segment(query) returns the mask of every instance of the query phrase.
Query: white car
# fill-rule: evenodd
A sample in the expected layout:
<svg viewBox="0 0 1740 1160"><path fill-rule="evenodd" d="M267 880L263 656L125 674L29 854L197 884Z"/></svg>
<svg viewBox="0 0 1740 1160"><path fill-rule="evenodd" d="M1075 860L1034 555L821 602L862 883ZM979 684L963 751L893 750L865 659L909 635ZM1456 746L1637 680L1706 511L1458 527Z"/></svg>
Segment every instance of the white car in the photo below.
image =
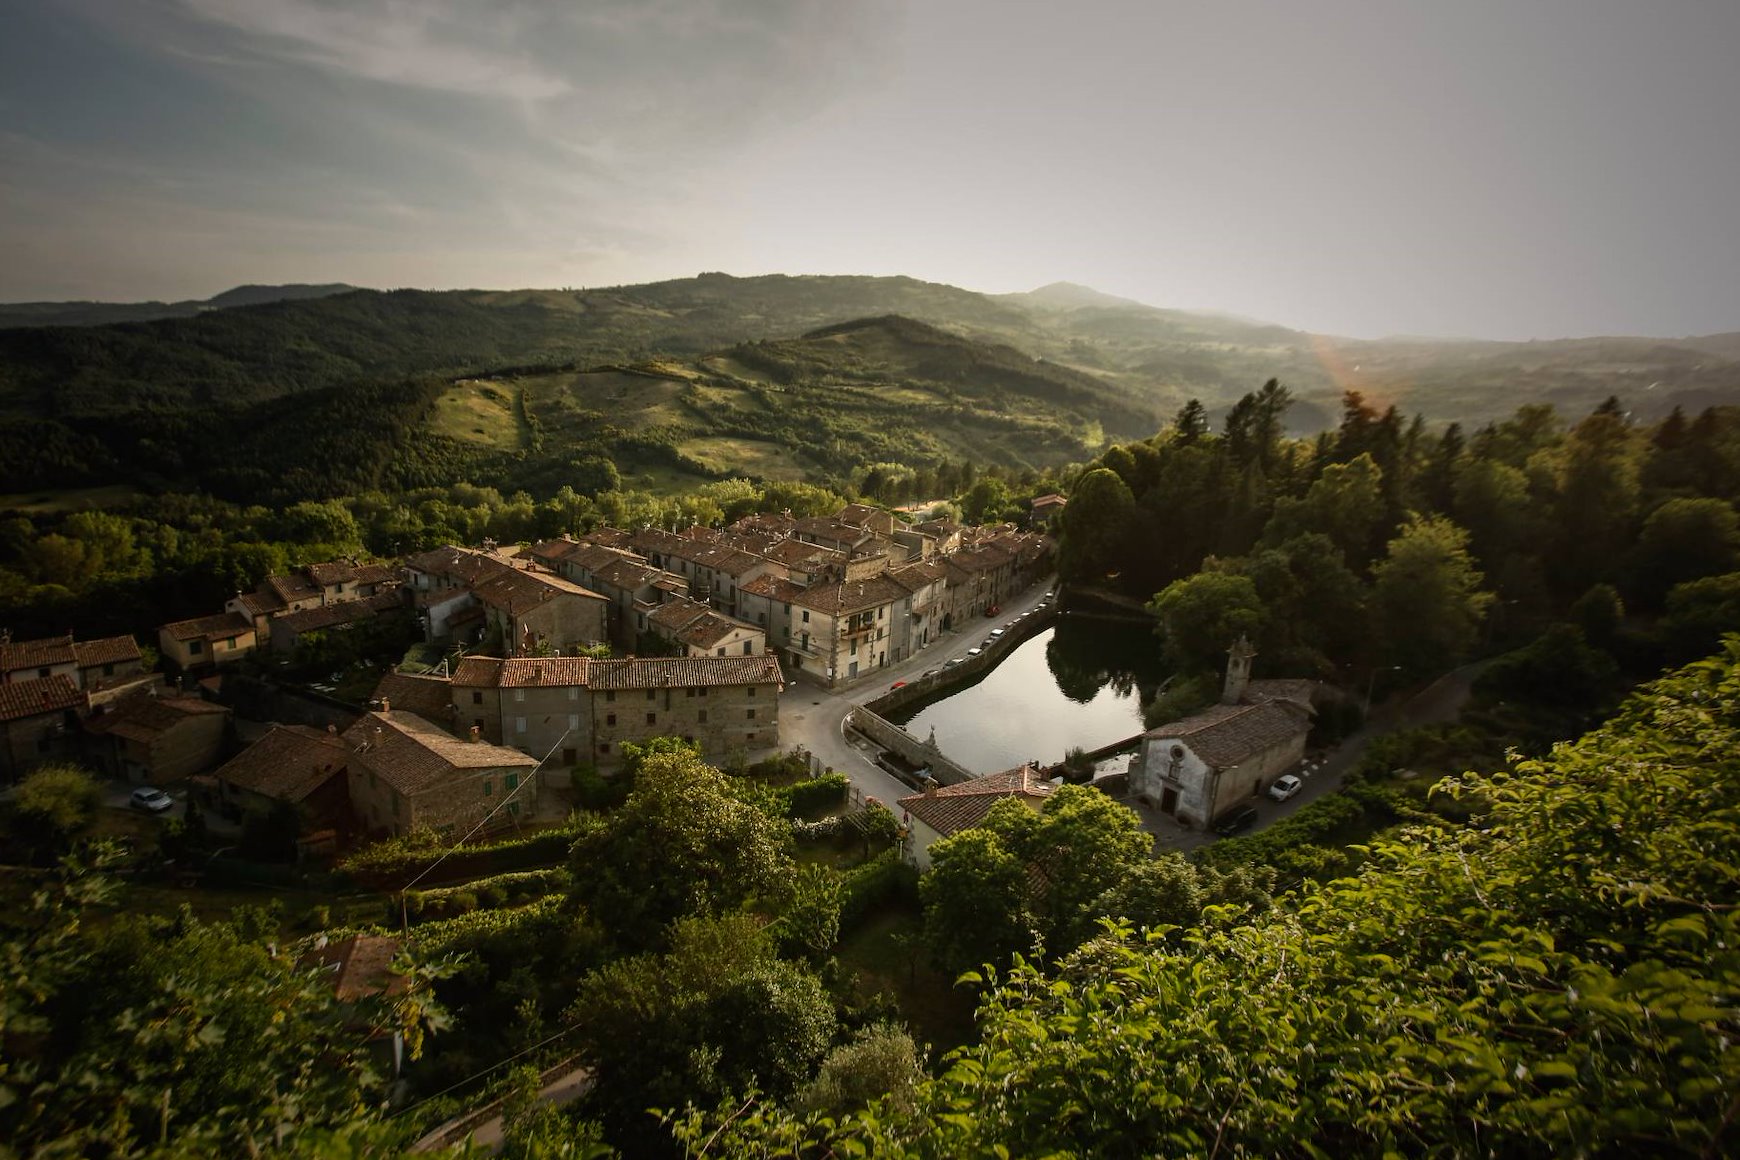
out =
<svg viewBox="0 0 1740 1160"><path fill-rule="evenodd" d="M967 656L976 656L981 655L983 651L983 647L974 647L967 650Z"/></svg>
<svg viewBox="0 0 1740 1160"><path fill-rule="evenodd" d="M1302 789L1303 783L1299 778L1290 774L1279 777L1269 788L1267 792L1269 797L1276 801L1286 801L1296 794Z"/></svg>
<svg viewBox="0 0 1740 1160"><path fill-rule="evenodd" d="M1003 636L1008 631L1004 628L999 628L992 630L991 635L992 638L997 638Z"/></svg>
<svg viewBox="0 0 1740 1160"><path fill-rule="evenodd" d="M171 809L174 804L173 798L161 790L153 787L142 787L132 791L129 802L132 808L158 813Z"/></svg>

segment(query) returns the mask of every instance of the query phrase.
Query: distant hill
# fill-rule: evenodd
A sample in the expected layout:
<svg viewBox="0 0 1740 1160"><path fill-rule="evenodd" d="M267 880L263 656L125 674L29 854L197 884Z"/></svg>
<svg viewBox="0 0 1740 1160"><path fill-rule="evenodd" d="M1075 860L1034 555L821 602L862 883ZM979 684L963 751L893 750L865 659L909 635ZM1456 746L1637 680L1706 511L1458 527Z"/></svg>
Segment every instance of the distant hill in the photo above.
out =
<svg viewBox="0 0 1740 1160"><path fill-rule="evenodd" d="M339 284L244 285L224 292L209 299L174 302L109 303L84 301L0 303L0 329L43 326L92 326L194 316L206 310L333 296L354 291L356 287Z"/></svg>
<svg viewBox="0 0 1740 1160"><path fill-rule="evenodd" d="M478 467L476 456L515 456L510 472L526 486L542 486L578 457L618 457L647 471L699 475L729 471L838 478L861 463L971 457L1037 465L1091 456L1096 439L1139 437L1155 430L1188 398L1200 399L1213 417L1272 376L1295 392L1288 428L1301 435L1335 423L1345 389L1439 422L1477 426L1539 401L1578 416L1614 394L1640 418L1740 400L1740 333L1685 339L1607 337L1524 343L1413 339L1357 340L1318 335L1258 321L1147 306L1066 283L1024 294L991 296L905 277L708 275L659 283L575 290L378 291L328 287L238 287L177 318L0 329L0 490L132 482L139 473L190 486L228 471L220 452L180 453L181 432L270 410L276 424L316 402L329 409L363 388L405 387L379 397L411 441L393 452L412 464L391 479L431 480ZM269 486L257 463L233 478L248 493Z"/></svg>

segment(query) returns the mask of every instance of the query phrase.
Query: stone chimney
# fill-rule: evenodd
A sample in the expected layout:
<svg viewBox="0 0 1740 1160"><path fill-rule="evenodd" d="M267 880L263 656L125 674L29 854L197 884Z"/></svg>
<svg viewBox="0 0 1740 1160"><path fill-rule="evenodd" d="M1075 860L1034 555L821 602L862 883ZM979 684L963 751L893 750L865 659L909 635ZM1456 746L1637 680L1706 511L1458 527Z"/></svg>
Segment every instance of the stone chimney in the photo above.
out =
<svg viewBox="0 0 1740 1160"><path fill-rule="evenodd" d="M923 796L927 798L933 798L936 796L938 783L934 777L927 777L924 784Z"/></svg>
<svg viewBox="0 0 1740 1160"><path fill-rule="evenodd" d="M390 714L391 709L390 700L383 698L381 702L380 714L385 715Z"/></svg>
<svg viewBox="0 0 1740 1160"><path fill-rule="evenodd" d="M475 725L470 728L469 734L471 743L478 744L482 744L482 732L480 727Z"/></svg>
<svg viewBox="0 0 1740 1160"><path fill-rule="evenodd" d="M1242 634L1228 651L1229 658L1221 700L1222 705L1236 705L1242 702L1250 678L1251 662L1256 654L1247 638Z"/></svg>

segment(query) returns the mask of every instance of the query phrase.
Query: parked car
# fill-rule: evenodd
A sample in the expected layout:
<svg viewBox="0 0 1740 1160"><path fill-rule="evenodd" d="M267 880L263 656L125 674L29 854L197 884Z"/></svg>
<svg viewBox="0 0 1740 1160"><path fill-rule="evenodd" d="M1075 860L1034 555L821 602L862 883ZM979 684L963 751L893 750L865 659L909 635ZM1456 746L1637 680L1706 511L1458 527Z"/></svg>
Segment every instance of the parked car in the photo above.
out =
<svg viewBox="0 0 1740 1160"><path fill-rule="evenodd" d="M978 656L982 654L983 650L983 646L970 648L967 652L967 656ZM951 661L950 663L957 663L961 659L957 657L955 661Z"/></svg>
<svg viewBox="0 0 1740 1160"><path fill-rule="evenodd" d="M1258 812L1253 806L1245 805L1236 808L1221 816L1214 825L1214 832L1221 837L1229 837L1243 832L1251 827L1258 819Z"/></svg>
<svg viewBox="0 0 1740 1160"><path fill-rule="evenodd" d="M1006 633L1007 629L1002 627L992 630L991 635L992 638L996 638L1000 637Z"/></svg>
<svg viewBox="0 0 1740 1160"><path fill-rule="evenodd" d="M941 670L938 668L931 668L933 669L928 669L923 672L921 678L928 678L937 674Z"/></svg>
<svg viewBox="0 0 1740 1160"><path fill-rule="evenodd" d="M1267 792L1269 797L1276 801L1285 801L1298 793L1302 788L1303 783L1299 778L1290 774L1279 777L1270 787Z"/></svg>
<svg viewBox="0 0 1740 1160"><path fill-rule="evenodd" d="M157 813L172 809L174 800L162 790L152 787L142 787L132 791L129 801L131 808Z"/></svg>
<svg viewBox="0 0 1740 1160"><path fill-rule="evenodd" d="M964 658L960 657L950 658L946 663L944 667L952 667L963 663Z"/></svg>

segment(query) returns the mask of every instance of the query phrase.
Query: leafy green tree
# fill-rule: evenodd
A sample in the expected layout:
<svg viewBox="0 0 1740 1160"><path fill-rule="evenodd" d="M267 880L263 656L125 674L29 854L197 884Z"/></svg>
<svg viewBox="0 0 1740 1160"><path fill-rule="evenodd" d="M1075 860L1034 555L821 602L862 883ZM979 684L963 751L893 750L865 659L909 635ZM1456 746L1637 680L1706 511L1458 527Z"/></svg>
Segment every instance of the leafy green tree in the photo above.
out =
<svg viewBox="0 0 1740 1160"><path fill-rule="evenodd" d="M1319 533L1327 537L1354 567L1363 568L1372 558L1386 525L1388 508L1384 496L1382 470L1369 454L1363 453L1348 462L1328 465L1302 499L1282 498L1277 504L1264 533L1264 542L1275 545L1304 534Z"/></svg>
<svg viewBox="0 0 1740 1160"><path fill-rule="evenodd" d="M14 842L40 856L54 856L66 851L77 837L88 829L95 819L101 800L101 789L92 775L80 767L64 764L50 764L37 767L20 782L9 804L9 820Z"/></svg>
<svg viewBox="0 0 1740 1160"><path fill-rule="evenodd" d="M1059 517L1059 570L1065 579L1095 583L1117 567L1122 539L1129 534L1129 524L1135 509L1135 501L1129 487L1116 471L1097 467L1081 477Z"/></svg>
<svg viewBox="0 0 1740 1160"><path fill-rule="evenodd" d="M975 826L931 846L931 869L919 880L920 896L924 907L926 941L942 969L957 973L1032 950L1036 931L1026 905L1026 867L995 831Z"/></svg>
<svg viewBox="0 0 1740 1160"><path fill-rule="evenodd" d="M1434 674L1461 661L1474 646L1491 594L1481 590L1483 578L1468 554L1466 532L1441 516L1412 520L1389 545L1386 557L1374 567L1372 599L1379 636L1389 662L1414 675Z"/></svg>
<svg viewBox="0 0 1740 1160"><path fill-rule="evenodd" d="M725 775L688 751L651 753L638 762L632 791L623 805L582 832L573 847L574 894L624 944L638 947L653 946L671 922L684 916L725 914L752 898L772 896L790 873L789 825L740 799Z"/></svg>
<svg viewBox="0 0 1740 1160"><path fill-rule="evenodd" d="M917 1085L926 1077L920 1053L910 1034L902 1028L884 1022L860 1030L851 1041L834 1048L825 1058L815 1077L799 1093L793 1105L806 1112L837 1117L860 1110L879 1100L898 1114L910 1111Z"/></svg>
<svg viewBox="0 0 1740 1160"><path fill-rule="evenodd" d="M1154 597L1148 608L1159 620L1158 630L1168 659L1182 673L1191 674L1223 667L1222 656L1239 637L1258 637L1269 615L1252 580L1247 576L1216 572L1204 572L1173 583Z"/></svg>
<svg viewBox="0 0 1740 1160"><path fill-rule="evenodd" d="M1675 584L1732 571L1740 564L1740 519L1730 502L1709 498L1680 498L1667 501L1650 514L1644 522L1635 551L1639 593L1649 606L1658 606Z"/></svg>

